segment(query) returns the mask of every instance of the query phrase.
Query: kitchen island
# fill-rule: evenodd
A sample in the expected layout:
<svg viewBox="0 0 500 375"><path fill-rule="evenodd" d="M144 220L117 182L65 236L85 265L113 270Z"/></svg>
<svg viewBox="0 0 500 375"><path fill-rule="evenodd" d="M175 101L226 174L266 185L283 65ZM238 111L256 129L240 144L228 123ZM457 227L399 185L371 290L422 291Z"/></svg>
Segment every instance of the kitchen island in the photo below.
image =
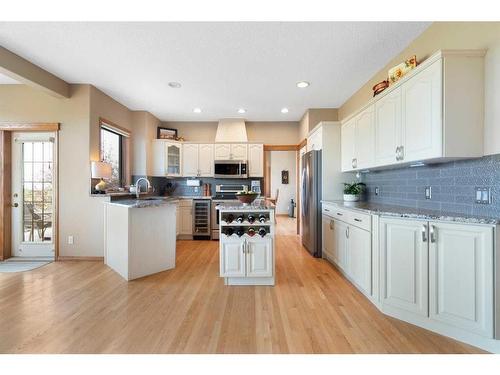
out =
<svg viewBox="0 0 500 375"><path fill-rule="evenodd" d="M222 203L218 206L220 227L219 231L220 267L220 276L223 277L226 285L275 285L275 253L274 249L275 225L275 206L265 201L257 201L247 206L240 203Z"/></svg>
<svg viewBox="0 0 500 375"><path fill-rule="evenodd" d="M173 198L153 197L134 199L127 199L105 202L105 240L104 263L127 280L131 280L163 271L175 268L176 240L176 215L178 199Z"/></svg>

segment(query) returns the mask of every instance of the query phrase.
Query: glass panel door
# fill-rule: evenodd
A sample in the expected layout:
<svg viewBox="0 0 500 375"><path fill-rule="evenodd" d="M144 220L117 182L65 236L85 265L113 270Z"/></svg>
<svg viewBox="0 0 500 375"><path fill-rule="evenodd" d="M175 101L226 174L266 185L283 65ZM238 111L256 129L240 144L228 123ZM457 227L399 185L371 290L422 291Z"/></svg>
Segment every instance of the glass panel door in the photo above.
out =
<svg viewBox="0 0 500 375"><path fill-rule="evenodd" d="M171 144L167 144L167 174L170 175L180 175L180 153L181 151L179 146Z"/></svg>

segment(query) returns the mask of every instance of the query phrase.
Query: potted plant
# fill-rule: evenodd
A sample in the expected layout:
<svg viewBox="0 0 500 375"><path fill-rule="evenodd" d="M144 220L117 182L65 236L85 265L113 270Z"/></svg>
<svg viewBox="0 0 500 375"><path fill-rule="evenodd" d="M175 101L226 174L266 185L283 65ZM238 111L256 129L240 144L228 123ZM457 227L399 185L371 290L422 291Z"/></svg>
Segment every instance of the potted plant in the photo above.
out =
<svg viewBox="0 0 500 375"><path fill-rule="evenodd" d="M344 183L344 196L343 194L344 201L350 202L354 202L359 201L360 196L364 191L366 185L364 183L358 182L354 182L352 183Z"/></svg>

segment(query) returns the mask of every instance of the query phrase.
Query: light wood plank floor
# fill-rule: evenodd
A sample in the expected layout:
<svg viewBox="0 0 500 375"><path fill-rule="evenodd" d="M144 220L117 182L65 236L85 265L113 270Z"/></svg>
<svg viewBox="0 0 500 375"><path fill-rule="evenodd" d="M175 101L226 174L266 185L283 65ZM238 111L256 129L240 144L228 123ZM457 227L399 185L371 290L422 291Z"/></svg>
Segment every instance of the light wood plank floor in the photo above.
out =
<svg viewBox="0 0 500 375"><path fill-rule="evenodd" d="M15 274L0 274L0 353L476 353L480 350L383 315L326 261L312 258L302 247L292 227L296 220L280 217L277 241L277 285L273 287L226 287L218 276L218 243L209 241L178 241L177 269L127 283L100 262L82 261L56 262L30 272Z"/></svg>

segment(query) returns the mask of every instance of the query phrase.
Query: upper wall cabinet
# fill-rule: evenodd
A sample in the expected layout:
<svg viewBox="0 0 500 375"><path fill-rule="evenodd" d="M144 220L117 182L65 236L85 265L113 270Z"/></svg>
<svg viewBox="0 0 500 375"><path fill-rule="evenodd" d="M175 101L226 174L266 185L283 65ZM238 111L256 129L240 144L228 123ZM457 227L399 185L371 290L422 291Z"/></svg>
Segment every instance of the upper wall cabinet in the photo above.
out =
<svg viewBox="0 0 500 375"><path fill-rule="evenodd" d="M213 177L214 173L214 144L193 144L185 143L183 146L183 176L190 177Z"/></svg>
<svg viewBox="0 0 500 375"><path fill-rule="evenodd" d="M154 176L167 176L178 177L182 175L181 171L182 161L182 143L157 139L152 141L153 143L153 166L152 171Z"/></svg>
<svg viewBox="0 0 500 375"><path fill-rule="evenodd" d="M263 159L264 153L263 144L248 144L248 173L249 177L264 177L264 168Z"/></svg>
<svg viewBox="0 0 500 375"><path fill-rule="evenodd" d="M248 151L247 144L215 144L215 160L247 160L248 156Z"/></svg>
<svg viewBox="0 0 500 375"><path fill-rule="evenodd" d="M350 171L362 169L379 168L396 164L422 161L433 162L440 162L453 159L479 157L483 155L484 79L484 51L469 50L465 51L438 51L399 82L370 101L363 109L346 120L342 128L342 171Z"/></svg>
<svg viewBox="0 0 500 375"><path fill-rule="evenodd" d="M322 135L322 131L323 127L319 126L308 136L307 141L307 151L318 150L322 150L323 142Z"/></svg>

